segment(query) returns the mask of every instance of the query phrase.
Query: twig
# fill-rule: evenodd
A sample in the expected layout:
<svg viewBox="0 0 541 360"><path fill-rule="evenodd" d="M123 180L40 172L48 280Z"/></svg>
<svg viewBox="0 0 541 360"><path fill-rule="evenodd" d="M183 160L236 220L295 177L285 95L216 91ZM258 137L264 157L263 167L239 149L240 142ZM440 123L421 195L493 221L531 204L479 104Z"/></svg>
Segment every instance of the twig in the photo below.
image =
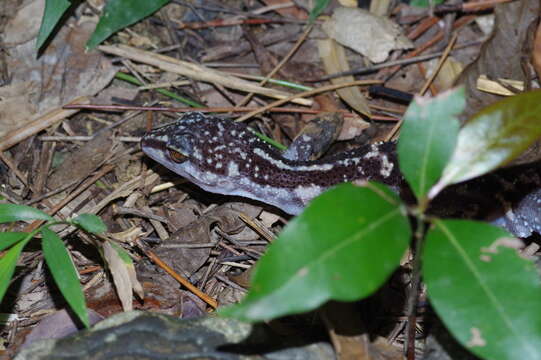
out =
<svg viewBox="0 0 541 360"><path fill-rule="evenodd" d="M112 46L102 45L97 48L106 53L127 58L142 63L154 66L164 71L175 73L194 79L211 83L215 83L226 87L248 92L252 92L271 97L281 99L290 97L290 93L262 87L248 81L237 78L225 73L192 63L185 61L124 45ZM304 105L310 106L312 101L305 99L296 99L294 102Z"/></svg>
<svg viewBox="0 0 541 360"><path fill-rule="evenodd" d="M444 63L453 47L457 39L457 33L455 33L451 39L438 63L438 64L427 81L425 83L421 90L420 89L419 95L424 95L424 94L439 72Z"/></svg>
<svg viewBox="0 0 541 360"><path fill-rule="evenodd" d="M313 80L307 80L310 82L319 82L331 79L338 77L352 75L364 75L375 72L382 69L389 67L396 66L407 65L428 60L442 56L445 52L442 51L438 52L416 56L409 58L405 58L384 63L367 67L359 68L337 73L332 74ZM464 48L478 45L485 40L480 40L466 43L458 46L452 50L452 53Z"/></svg>
<svg viewBox="0 0 541 360"><path fill-rule="evenodd" d="M142 106L118 105L70 105L65 108L74 109L84 109L104 111L123 111L127 110L146 111L184 112L191 112L196 111L206 113L218 113L241 112L249 112L259 109L256 107L243 107L237 108L229 106L230 107L213 107L203 108L181 107L164 107ZM276 107L265 111L269 112L292 113L319 114L326 111L321 110L304 108ZM341 113L346 117L359 117L356 115L351 113L350 111L342 109L335 110ZM45 136L43 138L48 139ZM120 137L116 139L122 139Z"/></svg>
<svg viewBox="0 0 541 360"><path fill-rule="evenodd" d="M0 151L3 151L13 146L29 137L70 116L76 113L79 110L69 110L61 108L57 108L30 121L27 125L22 128L16 129L5 134L0 140ZM70 104L74 104L89 103L89 99L86 97L79 97L71 102Z"/></svg>
<svg viewBox="0 0 541 360"><path fill-rule="evenodd" d="M101 170L92 177L86 181L79 187L51 209L47 212L51 217L55 214L60 210L67 204L93 184L99 179L109 172L114 169L114 165L105 165ZM38 228L38 227L45 222L43 220L39 220L33 222L25 227L24 232L31 232Z"/></svg>
<svg viewBox="0 0 541 360"><path fill-rule="evenodd" d="M376 84L380 84L383 82L379 80L359 80L361 81L356 81L321 87L316 89L299 93L300 94L293 95L288 98L276 101L265 106L261 108L255 110L243 116L236 120L238 122L244 121L256 115L266 111L272 108L283 104L293 100L295 98L302 98L314 95L325 92L347 87L356 86L360 86Z"/></svg>
<svg viewBox="0 0 541 360"><path fill-rule="evenodd" d="M217 301L206 294L200 290L179 274L167 264L161 260L158 256L148 249L143 244L138 241L135 242L141 250L157 265L167 272L171 276L190 291L195 295L201 299L213 308L216 309L218 305Z"/></svg>
<svg viewBox="0 0 541 360"><path fill-rule="evenodd" d="M293 46L285 57L275 67L264 79L260 81L259 85L264 86L283 66L295 53L302 44L306 39L313 27L313 25L309 25L305 31L297 41L295 45ZM254 94L253 92L244 97L238 104L239 107L244 105L249 102Z"/></svg>

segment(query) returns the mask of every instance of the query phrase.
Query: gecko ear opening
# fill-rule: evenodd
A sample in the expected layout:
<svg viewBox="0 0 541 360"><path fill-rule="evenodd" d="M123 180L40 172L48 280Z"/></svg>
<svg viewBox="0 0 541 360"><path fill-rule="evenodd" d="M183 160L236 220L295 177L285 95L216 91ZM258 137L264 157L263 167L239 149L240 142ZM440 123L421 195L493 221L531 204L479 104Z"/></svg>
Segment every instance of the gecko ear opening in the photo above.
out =
<svg viewBox="0 0 541 360"><path fill-rule="evenodd" d="M172 161L177 163L181 163L187 160L188 157L177 151L169 149L168 153L171 160Z"/></svg>

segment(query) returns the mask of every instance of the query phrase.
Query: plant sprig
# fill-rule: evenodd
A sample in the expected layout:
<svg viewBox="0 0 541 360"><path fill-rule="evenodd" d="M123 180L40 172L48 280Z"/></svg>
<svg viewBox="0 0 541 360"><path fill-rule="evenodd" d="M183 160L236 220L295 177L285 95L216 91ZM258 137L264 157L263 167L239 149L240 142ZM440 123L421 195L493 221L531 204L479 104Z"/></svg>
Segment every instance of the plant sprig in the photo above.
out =
<svg viewBox="0 0 541 360"><path fill-rule="evenodd" d="M242 303L220 310L221 314L249 321L270 320L281 316L312 310L330 300L351 301L367 297L376 291L400 264L400 260L413 236L408 216L420 223L429 222L425 232L416 237L420 269L427 286L429 298L437 313L449 330L464 347L481 358L506 360L541 358L541 317L532 316L541 306L541 282L533 261L522 257L516 249L522 243L503 229L478 221L444 219L425 216L429 203L444 187L468 178L469 174L482 175L508 162L541 136L541 126L534 115L541 113L541 91L520 94L491 105L469 120L459 132L457 116L465 105L463 90L442 93L434 98L416 98L407 110L398 147L398 157L401 170L418 200L417 207L406 207L386 186L370 183L365 187L357 187L347 184L337 186L312 201L302 214L291 221L258 262L252 277L252 287ZM478 129L488 129L489 136ZM472 145L477 151L469 151Z"/></svg>
<svg viewBox="0 0 541 360"><path fill-rule="evenodd" d="M41 210L24 205L10 204L0 204L0 223L37 220L46 222L31 232L0 232L0 251L5 250L5 254L0 258L0 302L3 299L14 273L17 261L28 242L40 233L42 237L42 245L44 258L50 270L54 280L60 291L74 312L85 326L89 328L89 321L83 292L80 285L77 270L62 240L51 228L54 225L62 224L71 225L87 232L97 234L106 231L106 226L98 216L90 214L83 214L67 220L58 221Z"/></svg>

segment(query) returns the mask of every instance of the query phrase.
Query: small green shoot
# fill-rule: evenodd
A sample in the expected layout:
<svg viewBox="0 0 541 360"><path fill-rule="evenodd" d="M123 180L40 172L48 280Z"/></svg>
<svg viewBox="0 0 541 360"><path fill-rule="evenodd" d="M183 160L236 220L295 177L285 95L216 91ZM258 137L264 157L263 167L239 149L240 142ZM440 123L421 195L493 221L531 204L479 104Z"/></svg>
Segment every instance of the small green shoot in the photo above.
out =
<svg viewBox="0 0 541 360"><path fill-rule="evenodd" d="M84 297L79 281L78 274L67 249L58 235L49 228L53 225L62 224L71 225L88 232L97 234L106 231L106 226L100 218L91 214L82 214L74 218L63 221L58 221L40 210L28 206L13 204L0 204L0 223L37 220L45 221L45 223L30 233L22 232L6 232L0 233L0 250L6 251L0 260L0 301L2 300L12 278L18 258L26 244L40 232L42 236L42 247L45 260L60 291L74 312L85 326L90 327Z"/></svg>
<svg viewBox="0 0 541 360"><path fill-rule="evenodd" d="M155 12L168 3L171 0L156 0L152 1L144 0L109 0L106 4L103 14L99 21L93 34L87 44L87 48L92 49L117 31L141 20Z"/></svg>
<svg viewBox="0 0 541 360"><path fill-rule="evenodd" d="M443 0L412 0L410 3L411 6L414 7L429 8L427 7L438 5L443 3L445 1Z"/></svg>
<svg viewBox="0 0 541 360"><path fill-rule="evenodd" d="M301 215L292 220L256 265L250 291L240 304L221 310L222 314L250 321L260 321L315 309L329 299L353 301L368 296L381 286L397 266L412 234L406 213L420 225L428 220L427 232L418 237L422 268L422 274L426 281L429 298L443 322L460 343L477 356L487 359L507 360L541 358L541 321L533 316L541 306L541 288L539 275L532 260L523 258L517 249L522 243L504 230L489 224L464 220L444 220L427 216L426 212L431 198L451 183L485 173L512 160L541 135L541 126L535 115L541 103L541 91L526 93L501 101L481 111L459 133L456 116L464 107L464 92L460 90L442 94L432 99L417 99L407 111L401 137L398 147L400 168L419 201L419 205L407 208L395 195L383 186L371 184L362 188L346 185L337 186L313 200ZM457 154L462 154L467 165L455 160Z"/></svg>
<svg viewBox="0 0 541 360"><path fill-rule="evenodd" d="M313 23L318 16L326 9L330 2L330 0L316 0L314 6L310 12L309 17L309 23Z"/></svg>
<svg viewBox="0 0 541 360"><path fill-rule="evenodd" d="M69 9L71 5L70 1L66 0L46 0L44 12L36 44L36 49L40 49L44 45L46 41L51 35L53 31L58 24L65 12Z"/></svg>
<svg viewBox="0 0 541 360"><path fill-rule="evenodd" d="M97 25L95 30L87 44L87 48L90 50L94 48L113 34L122 29L141 20L155 12L168 3L171 0L158 0L154 1L140 0L111 0L107 2L102 15ZM60 25L63 16L71 6L72 2L65 0L46 0L44 13L36 44L36 49L40 49L51 36L55 28Z"/></svg>
<svg viewBox="0 0 541 360"><path fill-rule="evenodd" d="M441 189L446 186L474 178L480 176L506 164L518 156L537 140L541 137L541 127L539 123L539 115L541 111L541 90L518 94L497 102L485 108L471 118L462 128L458 137L457 146L438 184L432 192L431 197Z"/></svg>
<svg viewBox="0 0 541 360"><path fill-rule="evenodd" d="M247 320L265 320L294 313L312 310L329 300L349 301L370 295L386 280L398 265L406 249L411 235L407 218L399 200L391 191L378 184L370 184L365 187L357 187L350 184L342 184L320 196L299 216L290 222L278 239L274 241L258 264L253 277L253 288L241 304L220 311L224 314Z"/></svg>
<svg viewBox="0 0 541 360"><path fill-rule="evenodd" d="M402 172L417 198L423 201L429 190L439 179L455 147L459 126L457 115L461 113L465 107L464 88L452 91L448 91L442 94L435 100L417 97L413 100L404 116L405 125L402 129L397 149Z"/></svg>

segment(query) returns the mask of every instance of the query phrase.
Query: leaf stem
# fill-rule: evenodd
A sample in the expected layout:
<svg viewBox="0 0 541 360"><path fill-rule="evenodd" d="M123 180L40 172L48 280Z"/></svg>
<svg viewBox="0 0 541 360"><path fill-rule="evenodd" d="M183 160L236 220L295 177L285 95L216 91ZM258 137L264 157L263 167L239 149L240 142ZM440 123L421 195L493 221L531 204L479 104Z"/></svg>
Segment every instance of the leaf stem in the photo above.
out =
<svg viewBox="0 0 541 360"><path fill-rule="evenodd" d="M415 215L417 228L413 236L414 251L413 256L412 279L407 301L407 311L408 323L406 333L406 356L408 360L415 360L415 345L416 323L416 312L418 303L420 282L421 282L421 252L426 229L426 220L423 211L417 211Z"/></svg>

